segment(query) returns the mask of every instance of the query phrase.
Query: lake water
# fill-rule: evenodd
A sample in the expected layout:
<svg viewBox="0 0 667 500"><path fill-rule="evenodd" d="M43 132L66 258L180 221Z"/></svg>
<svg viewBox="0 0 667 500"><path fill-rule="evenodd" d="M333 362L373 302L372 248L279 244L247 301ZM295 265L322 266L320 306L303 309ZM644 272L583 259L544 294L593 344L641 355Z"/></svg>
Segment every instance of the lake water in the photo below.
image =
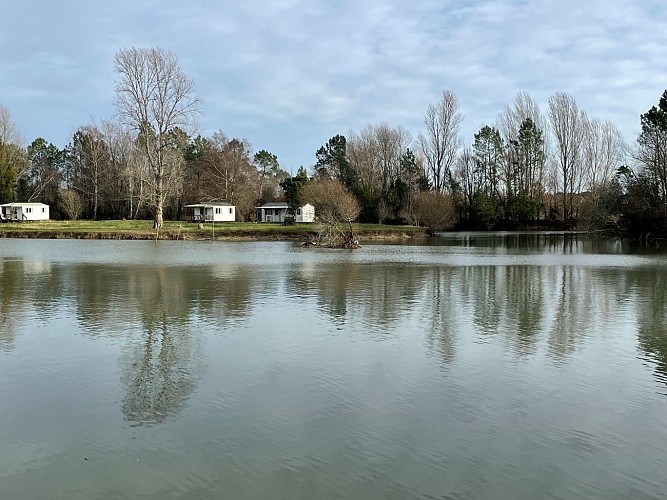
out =
<svg viewBox="0 0 667 500"><path fill-rule="evenodd" d="M667 491L667 252L637 248L621 242L560 234L459 234L412 244L368 244L356 251L306 250L291 242L175 242L0 240L0 499L228 498L233 499L663 499Z"/></svg>

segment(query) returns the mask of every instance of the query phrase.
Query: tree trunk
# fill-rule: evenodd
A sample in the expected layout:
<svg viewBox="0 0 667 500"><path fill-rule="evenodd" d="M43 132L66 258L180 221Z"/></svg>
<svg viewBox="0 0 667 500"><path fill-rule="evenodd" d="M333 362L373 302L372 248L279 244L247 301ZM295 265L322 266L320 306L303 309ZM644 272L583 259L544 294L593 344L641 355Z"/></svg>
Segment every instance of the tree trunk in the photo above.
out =
<svg viewBox="0 0 667 500"><path fill-rule="evenodd" d="M360 248L359 244L356 240L354 236L352 222L348 220L349 229L349 233L344 244L344 247L349 249L353 249Z"/></svg>
<svg viewBox="0 0 667 500"><path fill-rule="evenodd" d="M154 229L158 230L162 228L163 222L163 181L162 176L158 175L156 180L155 199Z"/></svg>
<svg viewBox="0 0 667 500"><path fill-rule="evenodd" d="M161 198L159 197L157 201L156 207L155 211L154 224L153 228L157 230L161 228L162 228L163 222L163 207Z"/></svg>
<svg viewBox="0 0 667 500"><path fill-rule="evenodd" d="M163 204L165 196L164 195L164 169L162 156L160 153L157 163L157 171L155 177L155 204L154 225L154 229L158 230L162 228L163 222Z"/></svg>
<svg viewBox="0 0 667 500"><path fill-rule="evenodd" d="M95 175L94 195L93 220L97 220L98 216L97 214L98 210L99 199L98 190L98 186L97 175Z"/></svg>

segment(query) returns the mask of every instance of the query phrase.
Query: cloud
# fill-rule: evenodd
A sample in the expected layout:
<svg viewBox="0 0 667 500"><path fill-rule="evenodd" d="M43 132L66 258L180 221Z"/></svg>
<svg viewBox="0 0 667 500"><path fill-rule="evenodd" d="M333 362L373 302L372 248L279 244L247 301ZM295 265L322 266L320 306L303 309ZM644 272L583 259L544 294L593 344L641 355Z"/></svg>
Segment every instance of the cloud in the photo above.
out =
<svg viewBox="0 0 667 500"><path fill-rule="evenodd" d="M462 131L467 143L482 123L490 123L520 90L532 94L545 110L548 97L555 91L568 91L591 116L613 120L631 142L639 129L638 116L657 101L665 86L663 54L667 39L661 0L560 1L536 0L419 1L415 0L258 1L132 2L125 0L98 5L76 0L59 6L45 1L28 0L8 6L2 47L9 47L5 40L20 40L0 56L0 98L11 111L28 139L39 130L48 139L64 146L72 129L94 118L107 118L113 111L113 56L120 47L158 45L176 53L205 101L205 115L200 119L203 132L219 130L248 139L258 149L270 149L288 166L313 163L315 150L333 135L380 121L407 128L416 136L422 127L425 109L447 89L456 92L466 117Z"/></svg>

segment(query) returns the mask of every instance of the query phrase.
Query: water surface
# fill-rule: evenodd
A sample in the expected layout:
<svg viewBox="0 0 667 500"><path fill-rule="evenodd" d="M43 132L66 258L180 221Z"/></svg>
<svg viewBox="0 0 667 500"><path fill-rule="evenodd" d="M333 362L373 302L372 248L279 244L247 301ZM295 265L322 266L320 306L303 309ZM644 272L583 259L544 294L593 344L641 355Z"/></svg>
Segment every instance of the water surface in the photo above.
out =
<svg viewBox="0 0 667 500"><path fill-rule="evenodd" d="M667 487L667 256L661 249L635 248L621 242L560 233L456 233L428 242L366 245L358 251L312 251L281 241L252 243L0 240L0 497L13 499L176 498L439 498L476 499L663 498Z"/></svg>

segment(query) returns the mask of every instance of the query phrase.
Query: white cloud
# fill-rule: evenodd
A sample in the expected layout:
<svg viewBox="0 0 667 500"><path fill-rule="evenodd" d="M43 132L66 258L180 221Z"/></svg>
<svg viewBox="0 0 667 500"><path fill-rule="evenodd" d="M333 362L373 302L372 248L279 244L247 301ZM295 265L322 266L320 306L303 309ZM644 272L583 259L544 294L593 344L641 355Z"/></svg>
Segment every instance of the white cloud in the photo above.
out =
<svg viewBox="0 0 667 500"><path fill-rule="evenodd" d="M225 2L203 0L187 3L167 1L137 4L128 0L96 5L77 0L59 6L47 1L26 0L6 8L0 58L0 101L9 107L29 141L37 132L61 146L69 140L70 131L93 117L106 118L113 110L113 55L120 47L158 45L177 53L205 101L205 114L201 120L203 131L219 130L246 138L257 147L273 150L288 167L313 163L315 150L332 135L382 120L419 132L427 104L436 101L445 88L457 93L465 116L464 139L469 142L481 123L490 123L519 90L531 93L545 109L548 96L555 91L568 91L590 115L614 121L632 142L639 128L638 116L657 101L665 86L663 54L667 39L662 0L523 1L517 0L440 1L370 0L307 1L303 0Z"/></svg>

